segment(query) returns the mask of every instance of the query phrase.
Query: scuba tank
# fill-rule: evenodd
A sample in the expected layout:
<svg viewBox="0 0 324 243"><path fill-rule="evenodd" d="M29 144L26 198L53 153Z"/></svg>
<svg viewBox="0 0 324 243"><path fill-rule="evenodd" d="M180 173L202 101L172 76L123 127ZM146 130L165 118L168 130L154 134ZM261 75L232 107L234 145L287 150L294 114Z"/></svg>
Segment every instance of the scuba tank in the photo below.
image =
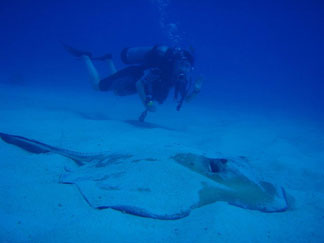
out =
<svg viewBox="0 0 324 243"><path fill-rule="evenodd" d="M124 48L121 53L121 60L126 64L146 64L151 61L151 58L157 55L158 56L163 57L169 48L166 46L151 46L149 47L142 47Z"/></svg>
<svg viewBox="0 0 324 243"><path fill-rule="evenodd" d="M154 48L150 47L135 47L133 48L124 48L121 53L121 60L126 64L141 64L146 61L145 60L147 56L152 50Z"/></svg>

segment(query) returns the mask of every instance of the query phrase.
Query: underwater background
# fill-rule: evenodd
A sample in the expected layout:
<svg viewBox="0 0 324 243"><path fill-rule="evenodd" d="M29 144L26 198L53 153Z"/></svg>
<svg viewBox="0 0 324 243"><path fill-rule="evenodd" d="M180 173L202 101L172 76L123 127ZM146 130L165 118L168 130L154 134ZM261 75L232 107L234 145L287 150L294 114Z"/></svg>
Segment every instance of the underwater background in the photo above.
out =
<svg viewBox="0 0 324 243"><path fill-rule="evenodd" d="M146 0L88 0L78 1L2 0L0 6L0 242L186 242L324 242L324 110L324 2L319 0L301 1L278 1ZM125 97L93 90L85 64L65 51L64 44L90 52L95 56L111 53L117 69L125 67L120 58L120 51L126 47L153 46L158 44L192 49L196 60L192 78L203 77L203 84L200 94L177 113L172 91L168 100L154 112L149 112L144 123L137 120L144 108L137 95ZM102 79L108 75L107 63L97 62L96 66Z"/></svg>
<svg viewBox="0 0 324 243"><path fill-rule="evenodd" d="M196 61L195 75L202 75L205 81L199 101L207 105L234 105L257 106L262 109L277 109L302 116L310 116L315 119L322 117L324 100L323 95L324 17L323 1L219 1L145 0L133 1L129 0L55 1L37 1L2 1L0 10L1 48L0 72L1 82L50 87L60 86L69 89L90 89L88 74L80 62L70 57L62 47L62 42L80 49L88 50L97 55L112 53L118 69L123 66L120 60L120 52L124 47L145 46L164 44L194 49ZM104 64L99 71L105 76Z"/></svg>

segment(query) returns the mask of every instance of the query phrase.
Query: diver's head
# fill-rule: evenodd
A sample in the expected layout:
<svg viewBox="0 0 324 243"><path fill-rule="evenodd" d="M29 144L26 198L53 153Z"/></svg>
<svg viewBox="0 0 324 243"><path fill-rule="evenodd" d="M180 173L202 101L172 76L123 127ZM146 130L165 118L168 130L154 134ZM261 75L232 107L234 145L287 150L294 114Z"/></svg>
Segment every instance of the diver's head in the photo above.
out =
<svg viewBox="0 0 324 243"><path fill-rule="evenodd" d="M187 95L188 91L190 88L192 80L191 75L193 69L194 59L192 53L183 49L179 48L171 48L172 52L171 56L172 60L172 70L173 68L172 74L173 78L172 78L174 86L174 97L177 102L178 102L177 109L179 111L185 98Z"/></svg>
<svg viewBox="0 0 324 243"><path fill-rule="evenodd" d="M181 102L182 104L182 101L186 96L192 80L191 75L193 67L193 57L190 52L187 51L180 48L174 48L173 51L173 63L172 61L173 69L173 82L175 89L175 99L179 101L179 97Z"/></svg>
<svg viewBox="0 0 324 243"><path fill-rule="evenodd" d="M173 53L173 76L175 83L183 83L188 81L191 77L191 72L193 68L193 57L191 53L187 51L180 48L174 48Z"/></svg>

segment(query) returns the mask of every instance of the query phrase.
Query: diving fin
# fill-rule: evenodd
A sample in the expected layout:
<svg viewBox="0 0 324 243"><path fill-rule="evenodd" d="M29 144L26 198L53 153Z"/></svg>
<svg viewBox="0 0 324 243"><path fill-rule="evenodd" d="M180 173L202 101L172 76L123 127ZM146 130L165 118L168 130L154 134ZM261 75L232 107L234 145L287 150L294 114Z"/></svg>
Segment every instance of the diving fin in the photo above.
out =
<svg viewBox="0 0 324 243"><path fill-rule="evenodd" d="M80 50L76 49L71 46L64 44L63 43L64 48L72 55L76 57L80 57L84 55L87 56L91 57L90 58L92 57L92 53L90 52Z"/></svg>

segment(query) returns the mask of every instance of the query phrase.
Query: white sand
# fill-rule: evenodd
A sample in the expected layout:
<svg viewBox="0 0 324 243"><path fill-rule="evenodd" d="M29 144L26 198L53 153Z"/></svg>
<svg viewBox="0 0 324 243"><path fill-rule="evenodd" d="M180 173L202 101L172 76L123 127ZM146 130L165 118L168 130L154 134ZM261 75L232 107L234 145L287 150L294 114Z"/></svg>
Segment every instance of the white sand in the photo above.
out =
<svg viewBox="0 0 324 243"><path fill-rule="evenodd" d="M128 152L137 151L155 153L156 157L162 156L166 150L181 150L185 148L206 155L244 156L248 157L256 171L270 181L281 184L294 199L293 208L287 212L270 214L243 209L220 202L194 210L188 217L173 221L164 221L138 217L111 210L95 210L88 205L74 186L59 184L59 177L65 167L73 168L75 165L71 161L52 154L31 154L0 140L0 242L207 242L324 242L324 206L324 128L318 121L303 119L294 119L271 112L262 112L223 106L215 107L201 106L196 103L186 105L180 113L174 112L174 107L169 104L160 107L157 114L149 114L148 121L174 130L160 128L146 129L133 126L123 120L136 120L141 107L136 97L119 98L106 93L86 92L70 92L60 89L50 91L43 89L0 86L0 131L32 138L56 146L84 152L119 151Z"/></svg>

